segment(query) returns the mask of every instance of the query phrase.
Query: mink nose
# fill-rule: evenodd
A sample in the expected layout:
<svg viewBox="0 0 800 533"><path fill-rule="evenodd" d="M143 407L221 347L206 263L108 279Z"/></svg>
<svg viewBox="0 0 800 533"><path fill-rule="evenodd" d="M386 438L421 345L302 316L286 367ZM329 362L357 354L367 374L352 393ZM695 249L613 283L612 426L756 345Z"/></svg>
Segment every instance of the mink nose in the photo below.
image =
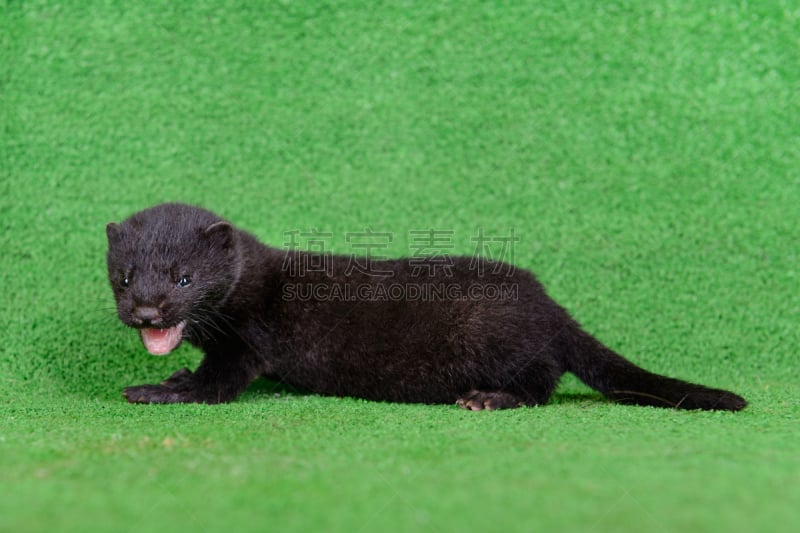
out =
<svg viewBox="0 0 800 533"><path fill-rule="evenodd" d="M157 307L142 306L140 307L136 307L134 311L134 319L142 325L160 325L162 321L160 311Z"/></svg>

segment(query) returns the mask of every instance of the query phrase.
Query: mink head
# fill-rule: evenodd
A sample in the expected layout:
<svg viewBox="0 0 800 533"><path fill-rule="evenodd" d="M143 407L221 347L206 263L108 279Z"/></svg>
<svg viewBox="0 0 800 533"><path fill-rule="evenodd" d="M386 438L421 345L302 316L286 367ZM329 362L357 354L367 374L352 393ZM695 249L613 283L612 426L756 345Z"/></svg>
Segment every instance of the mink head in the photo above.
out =
<svg viewBox="0 0 800 533"><path fill-rule="evenodd" d="M238 257L236 232L230 224L209 211L182 204L163 204L136 213L121 223L111 223L107 225L108 248L107 261L109 279L116 301L119 318L128 326L141 329L145 346L152 354L163 355L172 351L189 332L218 307L232 291L238 279Z"/></svg>

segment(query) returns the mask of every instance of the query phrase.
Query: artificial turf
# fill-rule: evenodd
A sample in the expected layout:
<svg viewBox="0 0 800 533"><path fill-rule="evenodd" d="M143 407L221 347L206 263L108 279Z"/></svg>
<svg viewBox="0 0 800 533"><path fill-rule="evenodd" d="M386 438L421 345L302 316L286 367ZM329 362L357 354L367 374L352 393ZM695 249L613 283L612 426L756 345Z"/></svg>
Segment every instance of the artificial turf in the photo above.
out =
<svg viewBox="0 0 800 533"><path fill-rule="evenodd" d="M800 11L790 2L330 2L5 2L0 9L0 211L2 219L0 266L0 531L119 531L377 531L382 530L783 531L800 521L800 297L800 60ZM327 249L350 253L346 233L370 229L394 235L383 255L408 255L413 249L412 229L451 230L452 253L473 254L477 229L492 236L518 235L512 261L537 273L552 295L603 341L646 368L742 393L751 405L740 413L691 412L613 405L568 376L550 405L499 412L465 412L456 407L390 404L298 394L262 381L231 405L127 405L119 392L126 385L159 381L181 366L198 364L200 354L186 345L170 358L148 357L134 333L118 324L104 270L105 224L165 199L206 205L278 247L292 230L328 232Z"/></svg>

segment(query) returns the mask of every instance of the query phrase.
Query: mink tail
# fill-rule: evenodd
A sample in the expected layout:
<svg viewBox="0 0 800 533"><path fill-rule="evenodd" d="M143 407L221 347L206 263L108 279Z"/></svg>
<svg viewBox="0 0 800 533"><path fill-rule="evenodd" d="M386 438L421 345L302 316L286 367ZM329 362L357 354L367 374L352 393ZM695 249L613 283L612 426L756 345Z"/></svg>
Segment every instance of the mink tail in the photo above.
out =
<svg viewBox="0 0 800 533"><path fill-rule="evenodd" d="M565 368L578 376L582 381L608 398L620 403L683 409L720 410L739 411L748 404L745 399L729 391L707 387L652 373L637 366L605 346L596 339L582 330L576 324L575 328L562 333L562 355Z"/></svg>

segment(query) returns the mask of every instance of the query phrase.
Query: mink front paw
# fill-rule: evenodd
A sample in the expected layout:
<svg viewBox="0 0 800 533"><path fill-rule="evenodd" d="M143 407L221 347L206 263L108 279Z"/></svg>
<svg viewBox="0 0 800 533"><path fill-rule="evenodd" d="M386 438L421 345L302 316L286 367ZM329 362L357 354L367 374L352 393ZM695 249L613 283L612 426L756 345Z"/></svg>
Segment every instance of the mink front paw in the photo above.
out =
<svg viewBox="0 0 800 533"><path fill-rule="evenodd" d="M130 403L190 403L203 401L198 395L192 379L193 375L189 369L183 368L174 373L160 384L149 384L127 387L123 390L123 394Z"/></svg>
<svg viewBox="0 0 800 533"><path fill-rule="evenodd" d="M131 386L123 389L123 394L129 403L187 403L195 401L186 391L179 391L172 387L160 384L144 384L146 385Z"/></svg>

